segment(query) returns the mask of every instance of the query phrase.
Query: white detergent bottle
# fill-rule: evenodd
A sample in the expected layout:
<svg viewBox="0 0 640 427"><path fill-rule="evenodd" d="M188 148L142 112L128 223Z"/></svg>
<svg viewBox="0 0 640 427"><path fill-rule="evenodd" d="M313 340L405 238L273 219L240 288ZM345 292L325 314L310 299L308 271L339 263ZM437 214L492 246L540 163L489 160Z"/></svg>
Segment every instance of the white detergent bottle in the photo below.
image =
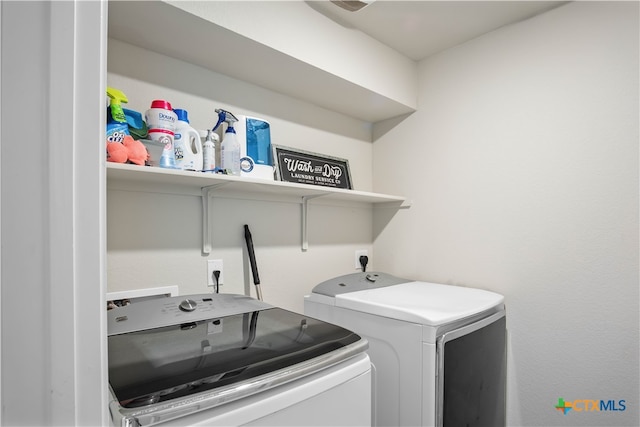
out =
<svg viewBox="0 0 640 427"><path fill-rule="evenodd" d="M203 149L201 140L198 132L190 126L187 111L182 109L174 109L178 119L176 123L176 127L174 137L174 147L176 162L176 167L183 170L203 171Z"/></svg>
<svg viewBox="0 0 640 427"><path fill-rule="evenodd" d="M228 126L220 147L221 168L227 175L240 176L241 171L240 168L240 160L241 148L233 125L238 119L231 113L227 111L219 109L215 109L219 117L218 122L214 128L215 129L223 122L227 122Z"/></svg>
<svg viewBox="0 0 640 427"><path fill-rule="evenodd" d="M189 116L186 110L178 109L173 110L178 118L176 122L176 129L173 138L173 147L176 157L176 167L183 170L202 171L202 141L200 141L200 133L189 125Z"/></svg>

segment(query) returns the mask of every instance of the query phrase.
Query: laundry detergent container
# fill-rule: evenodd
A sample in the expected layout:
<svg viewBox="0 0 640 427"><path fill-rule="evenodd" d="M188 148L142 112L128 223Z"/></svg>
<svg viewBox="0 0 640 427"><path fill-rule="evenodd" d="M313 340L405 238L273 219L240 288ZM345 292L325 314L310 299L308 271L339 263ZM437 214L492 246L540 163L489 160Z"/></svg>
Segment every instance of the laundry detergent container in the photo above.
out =
<svg viewBox="0 0 640 427"><path fill-rule="evenodd" d="M506 352L506 315L503 296L486 290L407 280L383 273L372 272L351 274L334 278L317 285L304 301L304 314L350 329L369 341L368 353L374 368L373 394L374 403L373 426L505 426Z"/></svg>

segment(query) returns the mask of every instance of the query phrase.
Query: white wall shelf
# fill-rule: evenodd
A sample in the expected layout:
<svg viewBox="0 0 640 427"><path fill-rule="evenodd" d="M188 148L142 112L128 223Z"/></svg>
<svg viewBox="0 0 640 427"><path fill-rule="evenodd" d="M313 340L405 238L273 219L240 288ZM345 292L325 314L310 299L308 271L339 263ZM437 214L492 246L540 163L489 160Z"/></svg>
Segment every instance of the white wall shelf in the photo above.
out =
<svg viewBox="0 0 640 427"><path fill-rule="evenodd" d="M294 197L298 198L314 196L322 196L324 200L373 204L387 204L400 206L408 203L404 197L360 191L260 179L244 177L239 177L217 174L168 169L107 162L107 171L108 187L115 188L166 193L191 194L200 194L203 188L217 186L221 192L227 193L244 194L249 198L264 199L275 199L287 197Z"/></svg>
<svg viewBox="0 0 640 427"><path fill-rule="evenodd" d="M403 197L376 193L301 184L244 177L239 177L208 173L185 171L107 162L107 188L128 191L141 191L174 194L189 194L203 197L203 253L209 254L211 250L211 222L208 212L212 211L212 196L217 195L254 200L273 201L294 201L302 205L302 251L307 250L307 205L310 200L320 198L324 201L340 204L356 203L376 207L399 209L410 207L410 202Z"/></svg>
<svg viewBox="0 0 640 427"><path fill-rule="evenodd" d="M375 122L415 112L417 108L415 99L408 100L396 95L393 89L384 93L382 88L347 79L327 70L226 28L208 19L186 11L163 1L109 1L109 37L130 44L177 59L250 83L353 117L370 122ZM414 79L412 74L391 71L383 80L387 89L395 85L403 86ZM167 31L167 24L172 28L181 30ZM406 71L406 66L397 68ZM291 76L305 76L298 79Z"/></svg>
<svg viewBox="0 0 640 427"><path fill-rule="evenodd" d="M162 1L142 2L109 1L108 33L111 38L196 65L200 67L353 117L370 122L376 122L413 112L417 109L415 97L405 95L413 92L415 64L405 58L387 55L386 48L375 51L386 59L388 67L378 68L378 83L362 80L362 74L339 74L329 64L312 60L299 52L283 50L271 41L253 37L229 21L238 13L227 9L230 5ZM307 251L307 213L309 203L341 205L346 204L358 204L370 208L400 209L410 206L403 197L366 192L292 183L109 163L107 167L107 184L109 189L194 195L202 198L203 222L203 253L210 254L213 224L209 214L213 209L213 197L240 198L256 201L286 201L301 204L302 226L302 250ZM295 7L295 12L311 18L320 16L308 7ZM168 23L181 31L166 31L166 27L157 23ZM214 52L229 54L232 60L223 60ZM353 67L366 65L353 58ZM304 76L304 78L283 78L283 76ZM154 81L154 75L147 75L148 81Z"/></svg>

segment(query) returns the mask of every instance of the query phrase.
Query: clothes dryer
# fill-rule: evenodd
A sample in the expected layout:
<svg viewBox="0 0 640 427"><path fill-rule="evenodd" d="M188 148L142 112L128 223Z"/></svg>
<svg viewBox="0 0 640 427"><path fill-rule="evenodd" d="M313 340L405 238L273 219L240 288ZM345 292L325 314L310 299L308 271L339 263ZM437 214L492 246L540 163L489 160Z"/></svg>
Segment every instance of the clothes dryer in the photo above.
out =
<svg viewBox="0 0 640 427"><path fill-rule="evenodd" d="M503 295L484 290L407 280L383 273L357 273L331 279L317 285L304 301L305 314L353 330L369 342L368 352L374 369L374 426L505 426L506 342L506 319Z"/></svg>

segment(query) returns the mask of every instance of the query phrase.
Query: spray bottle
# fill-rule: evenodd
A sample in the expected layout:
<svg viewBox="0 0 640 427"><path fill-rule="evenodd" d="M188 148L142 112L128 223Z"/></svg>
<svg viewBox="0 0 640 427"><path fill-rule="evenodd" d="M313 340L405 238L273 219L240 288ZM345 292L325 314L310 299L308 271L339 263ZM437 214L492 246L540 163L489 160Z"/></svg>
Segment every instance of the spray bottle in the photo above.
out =
<svg viewBox="0 0 640 427"><path fill-rule="evenodd" d="M119 142L127 135L129 135L127 120L121 104L129 102L126 96L122 91L107 86L107 95L110 100L110 104L107 108L107 130L106 134L108 140L119 140Z"/></svg>
<svg viewBox="0 0 640 427"><path fill-rule="evenodd" d="M233 124L239 120L231 113L225 110L219 109L215 110L218 115L218 121L213 130L215 130L225 121L228 125L228 126L220 147L221 169L226 173L230 175L240 176L240 147Z"/></svg>
<svg viewBox="0 0 640 427"><path fill-rule="evenodd" d="M214 172L216 166L215 157L215 153L218 137L212 130L207 130L207 135L204 143L203 144L203 166L202 170L205 172Z"/></svg>

